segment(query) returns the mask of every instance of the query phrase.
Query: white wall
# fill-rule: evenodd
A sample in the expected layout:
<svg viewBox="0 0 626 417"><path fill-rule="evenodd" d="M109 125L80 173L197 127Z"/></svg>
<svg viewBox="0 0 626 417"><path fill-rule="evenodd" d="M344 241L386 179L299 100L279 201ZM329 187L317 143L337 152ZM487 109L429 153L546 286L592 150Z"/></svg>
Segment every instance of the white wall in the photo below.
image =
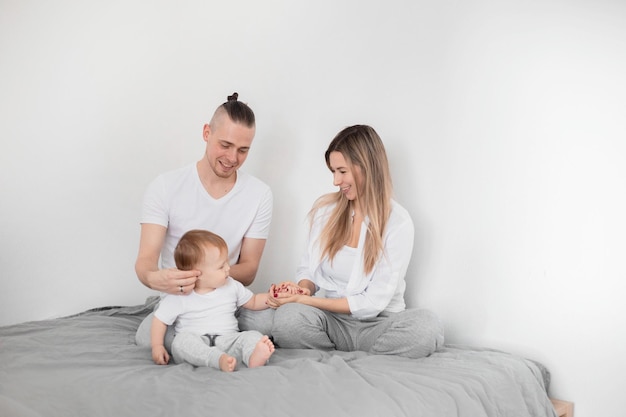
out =
<svg viewBox="0 0 626 417"><path fill-rule="evenodd" d="M140 202L145 186L158 173L199 159L204 149L200 131L216 106L235 90L254 108L258 119L257 136L245 169L271 184L275 197L275 217L255 290L293 275L303 234L304 216L316 196L333 188L322 158L325 147L338 130L351 123L370 123L381 133L390 156L398 200L412 212L418 230L407 295L409 305L432 308L445 320L448 342L500 348L540 360L552 370L552 396L575 401L577 417L619 415L625 405L619 394L626 381L626 316L625 297L626 205L626 7L619 1L386 1L313 1L165 2L60 0L55 2L1 0L0 13L0 325L72 314L95 306L138 304L150 293L136 279L133 268L138 242Z"/></svg>

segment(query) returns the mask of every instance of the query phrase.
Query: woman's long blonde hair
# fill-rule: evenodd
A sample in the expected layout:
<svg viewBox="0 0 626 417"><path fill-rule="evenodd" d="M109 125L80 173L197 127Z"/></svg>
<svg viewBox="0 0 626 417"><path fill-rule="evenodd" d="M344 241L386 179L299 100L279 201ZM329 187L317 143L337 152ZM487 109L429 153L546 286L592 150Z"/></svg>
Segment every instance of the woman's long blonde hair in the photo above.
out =
<svg viewBox="0 0 626 417"><path fill-rule="evenodd" d="M355 178L359 202L363 215L369 217L369 222L365 241L364 256L364 270L366 274L371 272L383 251L383 234L391 212L392 184L385 148L378 134L372 127L365 125L356 125L345 128L335 136L325 153L325 159L328 167L331 168L329 159L332 152L340 152L354 173L355 167L359 167L359 179ZM335 203L335 207L330 214L320 236L321 257L328 256L331 262L337 253L351 239L352 204L341 191L324 195L317 200L309 214L312 223L318 209Z"/></svg>

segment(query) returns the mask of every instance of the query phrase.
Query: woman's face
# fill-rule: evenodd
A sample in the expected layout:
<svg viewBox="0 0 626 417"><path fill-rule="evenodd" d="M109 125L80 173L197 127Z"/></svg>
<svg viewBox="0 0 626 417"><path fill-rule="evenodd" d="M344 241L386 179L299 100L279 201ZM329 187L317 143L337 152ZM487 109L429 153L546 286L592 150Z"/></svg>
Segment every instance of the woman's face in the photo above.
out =
<svg viewBox="0 0 626 417"><path fill-rule="evenodd" d="M358 194L357 187L360 182L360 171L358 167L349 165L341 152L334 151L329 154L329 163L330 169L333 174L333 184L339 187L340 190L348 200L354 201L358 199Z"/></svg>

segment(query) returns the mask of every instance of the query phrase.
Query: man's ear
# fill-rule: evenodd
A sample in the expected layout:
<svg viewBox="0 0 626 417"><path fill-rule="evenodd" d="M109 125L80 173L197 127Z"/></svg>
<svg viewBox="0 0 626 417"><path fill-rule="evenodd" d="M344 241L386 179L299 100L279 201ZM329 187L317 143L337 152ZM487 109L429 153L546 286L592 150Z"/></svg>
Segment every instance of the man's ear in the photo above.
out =
<svg viewBox="0 0 626 417"><path fill-rule="evenodd" d="M206 143L211 133L211 129L209 124L205 124L203 128L203 139Z"/></svg>

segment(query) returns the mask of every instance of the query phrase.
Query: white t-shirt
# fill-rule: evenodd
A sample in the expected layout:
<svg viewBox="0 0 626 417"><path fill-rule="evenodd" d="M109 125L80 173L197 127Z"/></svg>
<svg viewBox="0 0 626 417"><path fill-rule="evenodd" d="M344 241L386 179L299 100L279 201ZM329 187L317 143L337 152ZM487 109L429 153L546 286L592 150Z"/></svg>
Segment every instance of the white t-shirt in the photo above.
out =
<svg viewBox="0 0 626 417"><path fill-rule="evenodd" d="M239 332L238 322L235 316L236 309L247 302L252 298L253 293L237 281L229 277L225 285L205 294L199 294L194 291L187 295L166 295L162 298L154 316L167 325L175 324L175 333L185 332L199 335L210 334L218 334L222 335Z"/></svg>
<svg viewBox="0 0 626 417"><path fill-rule="evenodd" d="M236 264L239 257L243 238L268 239L273 205L271 189L265 183L241 170L237 171L237 180L232 190L219 199L215 199L203 188L195 163L182 168L162 174L149 185L145 193L140 223L158 224L167 228L165 242L161 252L161 268L174 268L173 250L184 233L193 229L205 229L220 235L228 243L230 264Z"/></svg>

